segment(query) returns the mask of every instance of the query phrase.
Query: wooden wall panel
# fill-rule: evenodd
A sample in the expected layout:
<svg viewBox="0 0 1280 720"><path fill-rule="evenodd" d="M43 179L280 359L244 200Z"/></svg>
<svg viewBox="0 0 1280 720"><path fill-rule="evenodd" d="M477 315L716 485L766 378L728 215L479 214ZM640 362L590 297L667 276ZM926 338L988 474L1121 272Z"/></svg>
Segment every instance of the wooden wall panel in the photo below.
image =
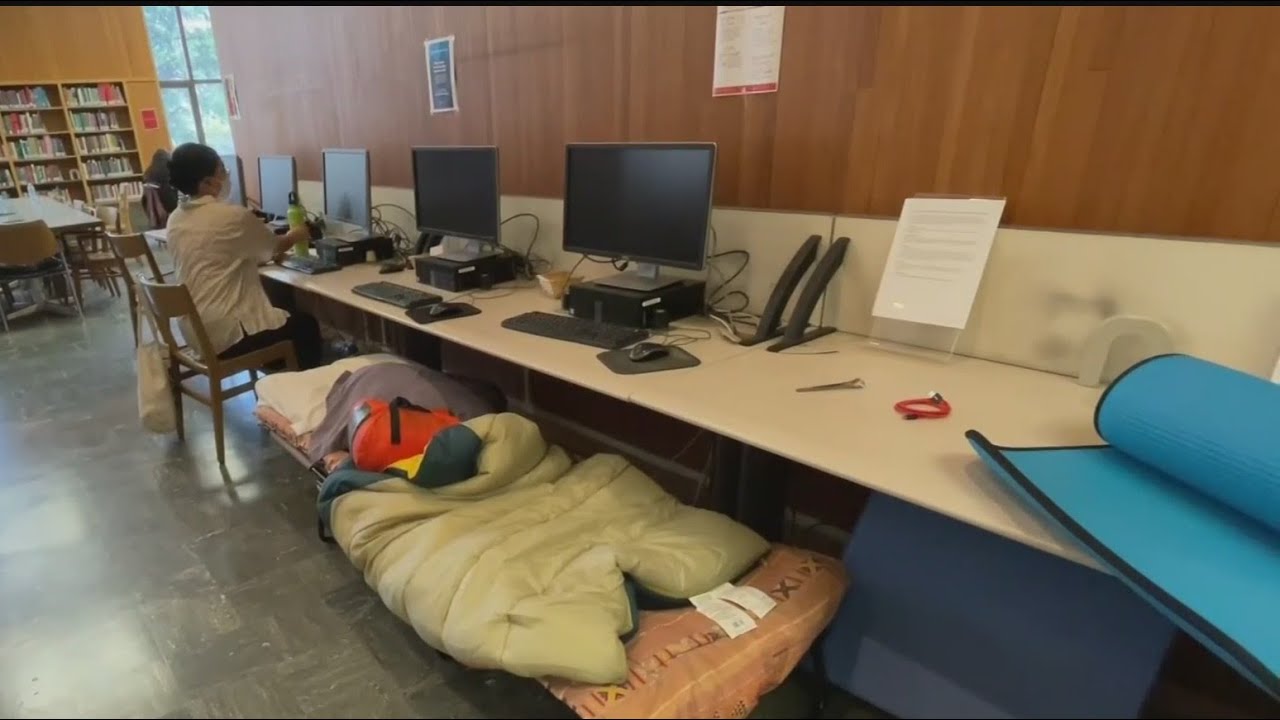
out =
<svg viewBox="0 0 1280 720"><path fill-rule="evenodd" d="M368 147L374 155L375 183L409 185L408 145L428 143L498 143L504 193L555 196L563 190L563 143L576 140L710 140L720 144L715 200L720 205L896 216L903 199L919 192L1003 195L1010 199L1005 221L1019 225L1280 241L1280 98L1272 90L1280 79L1280 11L1268 7L976 6L788 6L779 93L714 100L710 95L715 6L455 6L298 8L214 6L213 18L224 67L237 75L245 118L234 124L238 148L249 161L261 153L294 153L304 178L319 179L319 148L338 145ZM429 116L422 41L455 34L461 113ZM292 27L310 43L280 43L277 28Z"/></svg>
<svg viewBox="0 0 1280 720"><path fill-rule="evenodd" d="M0 7L0 82L97 80L102 79L155 79L155 72L140 6L12 6Z"/></svg>

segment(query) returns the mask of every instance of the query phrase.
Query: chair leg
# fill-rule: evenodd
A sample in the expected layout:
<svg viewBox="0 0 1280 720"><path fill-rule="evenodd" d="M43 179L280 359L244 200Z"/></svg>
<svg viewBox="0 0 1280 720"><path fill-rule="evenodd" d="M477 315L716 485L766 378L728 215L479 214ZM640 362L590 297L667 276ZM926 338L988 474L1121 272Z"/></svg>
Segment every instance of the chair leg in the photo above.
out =
<svg viewBox="0 0 1280 720"><path fill-rule="evenodd" d="M256 389L256 385L258 381L258 371L255 369L250 369L249 372L251 380L253 387L252 391L255 399L258 399L258 395Z"/></svg>
<svg viewBox="0 0 1280 720"><path fill-rule="evenodd" d="M79 283L77 274L67 264L64 253L63 260L65 277L68 287L68 291L71 292L73 301L81 317L83 317L83 305L81 301Z"/></svg>
<svg viewBox="0 0 1280 720"><path fill-rule="evenodd" d="M172 390L175 413L175 428L177 436L180 441L185 441L185 430L181 383L178 377L178 366L176 362L171 361L170 370L171 392Z"/></svg>
<svg viewBox="0 0 1280 720"><path fill-rule="evenodd" d="M223 399L221 385L221 378L210 378L210 407L213 419L216 453L219 466L225 465L224 430L223 423Z"/></svg>
<svg viewBox="0 0 1280 720"><path fill-rule="evenodd" d="M138 323L138 300L132 284L126 283L127 300L134 340L135 348L140 340L140 329Z"/></svg>

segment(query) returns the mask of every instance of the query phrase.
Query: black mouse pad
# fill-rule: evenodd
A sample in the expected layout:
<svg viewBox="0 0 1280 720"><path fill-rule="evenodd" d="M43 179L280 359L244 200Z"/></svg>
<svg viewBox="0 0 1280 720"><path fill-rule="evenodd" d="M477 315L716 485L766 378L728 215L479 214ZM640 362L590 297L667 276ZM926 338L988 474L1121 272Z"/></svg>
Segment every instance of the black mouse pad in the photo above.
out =
<svg viewBox="0 0 1280 720"><path fill-rule="evenodd" d="M677 347L668 347L669 354L665 357L641 362L634 362L629 359L629 350L625 349L601 352L597 357L607 368L617 374L630 375L641 374L694 367L701 364L699 359L681 348Z"/></svg>
<svg viewBox="0 0 1280 720"><path fill-rule="evenodd" d="M433 317L428 314L428 309L434 305L418 307L410 309L406 313L410 319L421 325L431 324L435 322L444 321L476 315L481 313L481 309L474 305L462 303L453 303L452 306L458 309L457 313L448 316L440 317Z"/></svg>

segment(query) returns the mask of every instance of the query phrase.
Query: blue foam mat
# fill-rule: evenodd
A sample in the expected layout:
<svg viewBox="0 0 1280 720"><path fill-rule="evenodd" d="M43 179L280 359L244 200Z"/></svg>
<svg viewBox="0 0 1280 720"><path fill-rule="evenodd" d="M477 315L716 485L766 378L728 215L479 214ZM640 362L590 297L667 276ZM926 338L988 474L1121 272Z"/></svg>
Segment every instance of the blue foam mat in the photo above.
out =
<svg viewBox="0 0 1280 720"><path fill-rule="evenodd" d="M996 475L1053 523L1064 529L1135 591L1208 648L1270 694L1280 699L1280 436L1280 386L1230 368L1185 355L1165 355L1140 362L1116 379L1099 400L1093 421L1098 432L1111 445L1061 448L1003 448L972 429L966 434L976 451Z"/></svg>
<svg viewBox="0 0 1280 720"><path fill-rule="evenodd" d="M976 431L967 434L975 449L999 477L1050 520L1081 542L1100 562L1192 636L1272 695L1280 697L1280 551L1280 537L1257 521L1220 504L1209 502L1198 492L1112 447L1015 449L996 446Z"/></svg>

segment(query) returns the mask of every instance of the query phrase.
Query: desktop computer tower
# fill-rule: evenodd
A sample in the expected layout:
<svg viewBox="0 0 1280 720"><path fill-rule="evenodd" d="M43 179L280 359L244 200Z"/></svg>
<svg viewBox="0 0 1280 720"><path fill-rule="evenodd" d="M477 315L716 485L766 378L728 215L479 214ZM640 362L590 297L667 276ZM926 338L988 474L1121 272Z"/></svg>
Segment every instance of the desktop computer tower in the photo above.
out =
<svg viewBox="0 0 1280 720"><path fill-rule="evenodd" d="M423 255L413 258L416 274L419 281L430 286L453 292L459 292L476 289L486 289L498 283L515 280L515 258L506 254L493 254L466 261L459 261L427 255Z"/></svg>
<svg viewBox="0 0 1280 720"><path fill-rule="evenodd" d="M682 280L654 291L641 291L618 288L591 282L574 284L570 286L563 299L563 307L574 316L592 321L638 328L659 328L671 321L701 313L704 308L706 287L705 282L697 280Z"/></svg>

